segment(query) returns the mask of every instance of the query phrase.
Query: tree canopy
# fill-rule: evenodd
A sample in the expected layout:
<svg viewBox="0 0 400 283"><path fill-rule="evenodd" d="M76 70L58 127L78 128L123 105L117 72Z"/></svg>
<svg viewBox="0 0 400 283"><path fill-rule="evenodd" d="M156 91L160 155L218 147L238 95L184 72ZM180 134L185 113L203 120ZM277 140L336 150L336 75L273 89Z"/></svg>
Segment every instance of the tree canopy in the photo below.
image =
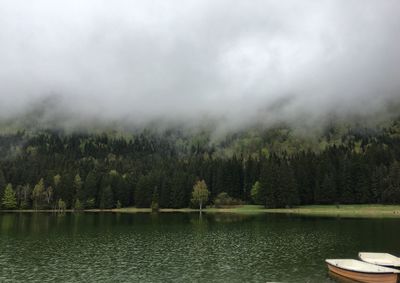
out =
<svg viewBox="0 0 400 283"><path fill-rule="evenodd" d="M216 144L207 132L189 135L177 130L169 130L162 133L153 133L147 130L126 136L94 133L67 133L49 130L30 133L0 134L0 147L5 158L0 159L0 199L4 201L6 185L10 183L15 194L16 208L56 209L61 199L67 209L74 209L78 202L80 208L110 208L131 206L149 207L156 202L160 208L177 208L188 207L192 204L194 184L206 186L209 193L208 199L202 201L202 206L224 192L233 199L248 203L260 204L270 208L312 204L391 203L400 204L399 158L400 154L400 123L395 119L387 127L378 129L349 128L344 131L334 127L317 138L302 139L286 128L273 128L263 131L250 131L228 135ZM7 199L12 195L8 189Z"/></svg>

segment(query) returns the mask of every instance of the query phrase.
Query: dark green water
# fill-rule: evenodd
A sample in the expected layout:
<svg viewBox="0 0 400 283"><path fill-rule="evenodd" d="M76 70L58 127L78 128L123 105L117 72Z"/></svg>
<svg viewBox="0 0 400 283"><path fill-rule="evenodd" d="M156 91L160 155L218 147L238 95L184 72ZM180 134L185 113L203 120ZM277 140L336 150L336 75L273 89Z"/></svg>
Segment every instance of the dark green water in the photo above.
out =
<svg viewBox="0 0 400 283"><path fill-rule="evenodd" d="M328 277L324 258L356 258L358 251L379 251L400 254L400 219L347 219L304 217L265 214L253 216L224 214L203 215L200 219L198 214L131 214L91 213L56 215L48 214L12 213L14 214L0 214L0 282L267 282L271 281L288 282L335 282Z"/></svg>

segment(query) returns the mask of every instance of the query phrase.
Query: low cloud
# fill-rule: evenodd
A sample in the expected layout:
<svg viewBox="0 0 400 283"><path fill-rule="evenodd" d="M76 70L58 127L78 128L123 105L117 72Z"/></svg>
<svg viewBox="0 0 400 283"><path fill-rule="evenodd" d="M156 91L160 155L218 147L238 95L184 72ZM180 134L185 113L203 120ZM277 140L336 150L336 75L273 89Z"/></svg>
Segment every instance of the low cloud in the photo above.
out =
<svg viewBox="0 0 400 283"><path fill-rule="evenodd" d="M0 118L10 119L37 112L41 123L56 126L119 123L134 126L144 126L154 122L199 124L205 121L216 121L221 128L237 128L255 124L268 125L278 122L296 122L313 123L323 120L330 115L340 116L367 115L384 111L388 105L398 102L400 95L400 51L400 2L396 0L367 0L247 1L165 1L91 0L85 1L8 0L0 2Z"/></svg>

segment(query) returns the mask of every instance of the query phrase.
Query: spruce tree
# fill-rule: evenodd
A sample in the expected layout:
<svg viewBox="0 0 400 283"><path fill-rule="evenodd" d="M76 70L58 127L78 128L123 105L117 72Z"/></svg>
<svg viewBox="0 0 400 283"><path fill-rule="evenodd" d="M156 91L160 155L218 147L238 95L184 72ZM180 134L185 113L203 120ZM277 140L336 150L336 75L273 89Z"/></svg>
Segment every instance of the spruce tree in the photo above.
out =
<svg viewBox="0 0 400 283"><path fill-rule="evenodd" d="M17 207L17 203L16 196L11 184L8 184L5 189L4 192L2 200L2 205L3 209L16 209Z"/></svg>

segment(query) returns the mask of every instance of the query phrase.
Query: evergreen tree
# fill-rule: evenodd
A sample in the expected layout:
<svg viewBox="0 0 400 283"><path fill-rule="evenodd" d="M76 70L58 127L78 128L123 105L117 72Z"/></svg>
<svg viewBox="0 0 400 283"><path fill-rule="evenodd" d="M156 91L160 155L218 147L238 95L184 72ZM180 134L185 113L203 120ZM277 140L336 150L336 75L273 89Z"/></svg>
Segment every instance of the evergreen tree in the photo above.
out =
<svg viewBox="0 0 400 283"><path fill-rule="evenodd" d="M253 201L254 204L264 204L264 197L262 195L261 185L259 181L258 181L256 182L255 182L251 190L251 197Z"/></svg>
<svg viewBox="0 0 400 283"><path fill-rule="evenodd" d="M113 195L112 190L110 186L105 186L107 187L102 188L100 193L100 197L99 208L102 209L109 209L113 208L114 204Z"/></svg>
<svg viewBox="0 0 400 283"><path fill-rule="evenodd" d="M76 174L74 178L73 185L74 192L73 193L74 197L78 197L78 196L82 195L82 189L83 183L82 185L82 180L79 174Z"/></svg>
<svg viewBox="0 0 400 283"><path fill-rule="evenodd" d="M0 167L0 197L2 197L7 184L6 183L6 182L3 171L2 171Z"/></svg>
<svg viewBox="0 0 400 283"><path fill-rule="evenodd" d="M389 175L387 176L386 183L386 188L382 193L382 200L384 203L393 204L400 204L400 165L398 162L394 162L390 167L389 171Z"/></svg>
<svg viewBox="0 0 400 283"><path fill-rule="evenodd" d="M13 189L11 184L8 184L5 189L4 192L2 200L2 207L5 209L16 209L17 207L17 202L14 190Z"/></svg>
<svg viewBox="0 0 400 283"><path fill-rule="evenodd" d="M336 202L336 186L333 178L330 174L326 174L323 179L322 183L317 185L316 188L315 200L317 204L332 204Z"/></svg>
<svg viewBox="0 0 400 283"><path fill-rule="evenodd" d="M78 191L77 197L82 200L85 204L85 206L89 207L88 201L97 197L97 176L96 171L92 170L86 176L83 188L84 189L79 192Z"/></svg>
<svg viewBox="0 0 400 283"><path fill-rule="evenodd" d="M282 204L279 205L282 207L292 207L298 205L300 201L299 196L298 189L295 177L294 176L293 170L291 168L288 164L284 163L282 167L281 165L280 171L281 169L280 175L281 179L280 179L282 194L281 192L282 198Z"/></svg>
<svg viewBox="0 0 400 283"><path fill-rule="evenodd" d="M138 207L150 207L152 198L152 194L154 189L157 185L152 175L146 175L148 176L144 176L140 177L136 187L135 198L137 208Z"/></svg>

